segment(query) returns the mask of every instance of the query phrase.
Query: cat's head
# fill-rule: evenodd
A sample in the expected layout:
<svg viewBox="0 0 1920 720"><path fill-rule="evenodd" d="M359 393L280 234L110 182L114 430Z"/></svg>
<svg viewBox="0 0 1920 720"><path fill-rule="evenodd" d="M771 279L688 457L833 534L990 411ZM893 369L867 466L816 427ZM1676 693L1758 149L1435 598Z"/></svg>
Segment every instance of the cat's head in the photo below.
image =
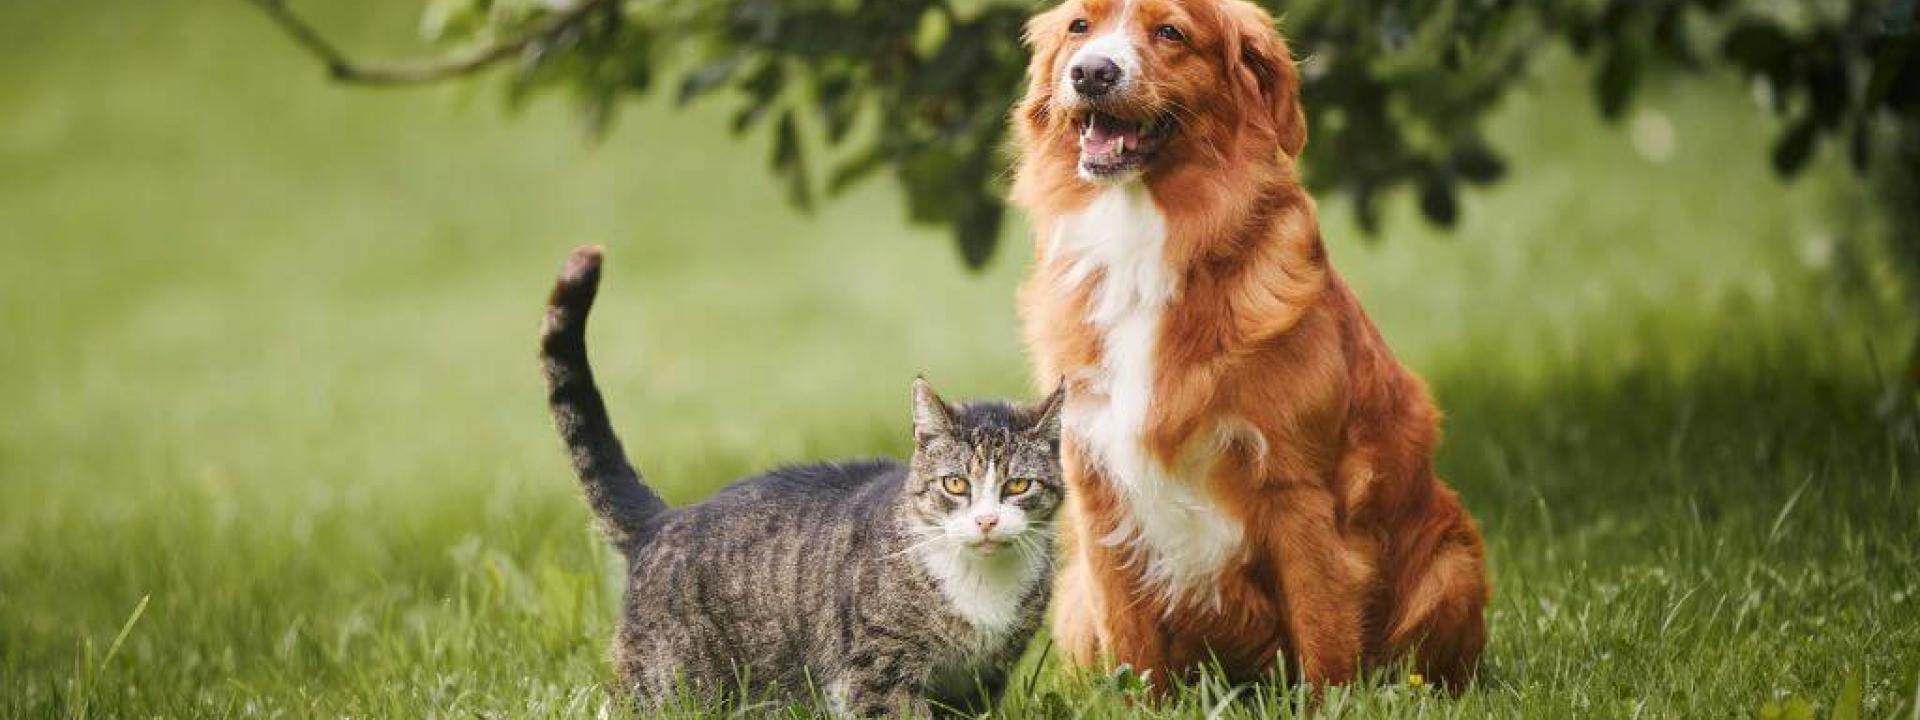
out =
<svg viewBox="0 0 1920 720"><path fill-rule="evenodd" d="M903 502L905 519L925 543L944 543L963 552L990 555L1010 549L1045 553L1053 530L1052 519L1065 498L1059 458L1061 409L1064 404L1064 385L1038 404L1021 407L991 401L949 406L923 378L912 385L915 446Z"/></svg>

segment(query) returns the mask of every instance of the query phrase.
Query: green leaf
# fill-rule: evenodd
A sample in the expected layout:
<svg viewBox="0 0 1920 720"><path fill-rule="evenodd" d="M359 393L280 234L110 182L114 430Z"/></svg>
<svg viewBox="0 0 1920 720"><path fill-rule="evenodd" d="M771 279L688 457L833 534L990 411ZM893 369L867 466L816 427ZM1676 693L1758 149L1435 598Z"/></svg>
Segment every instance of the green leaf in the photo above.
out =
<svg viewBox="0 0 1920 720"><path fill-rule="evenodd" d="M444 40L453 35L465 35L477 30L482 24L486 16L481 0L428 0L423 10L418 31L422 38L429 41Z"/></svg>
<svg viewBox="0 0 1920 720"><path fill-rule="evenodd" d="M1774 67L1792 55L1794 48L1794 43L1790 35L1774 21L1765 19L1745 20L1728 33L1721 47L1722 55L1750 72L1761 72Z"/></svg>
<svg viewBox="0 0 1920 720"><path fill-rule="evenodd" d="M825 128L828 141L834 144L840 143L852 128L857 108L857 96L852 79L842 75L835 75L821 81L818 91L818 111Z"/></svg>
<svg viewBox="0 0 1920 720"><path fill-rule="evenodd" d="M701 66L688 74L680 85L677 101L681 106L719 87L731 78L744 61L744 55L733 55Z"/></svg>
<svg viewBox="0 0 1920 720"><path fill-rule="evenodd" d="M1462 179L1475 184L1486 184L1494 182L1504 177L1507 169L1505 161L1482 141L1476 139L1463 142L1455 146L1449 163L1451 167Z"/></svg>
<svg viewBox="0 0 1920 720"><path fill-rule="evenodd" d="M1129 663L1122 663L1097 680L1096 685L1123 694L1133 694L1141 692L1147 688L1148 680L1144 673L1138 672Z"/></svg>
<svg viewBox="0 0 1920 720"><path fill-rule="evenodd" d="M975 270L982 269L991 258L996 246L1004 216L1004 206L996 199L982 191L973 200L957 222L955 227L956 237L963 261L968 269Z"/></svg>
<svg viewBox="0 0 1920 720"><path fill-rule="evenodd" d="M951 29L947 14L934 8L930 8L921 14L913 38L912 45L916 54L922 58L931 57L945 42Z"/></svg>
<svg viewBox="0 0 1920 720"><path fill-rule="evenodd" d="M958 216L957 200L958 194L952 191L954 178L964 175L964 162L949 146L937 145L919 148L907 154L898 167L898 174L907 192L910 219L916 222L946 222Z"/></svg>
<svg viewBox="0 0 1920 720"><path fill-rule="evenodd" d="M1772 151L1772 163L1776 173L1784 177L1792 177L1802 170L1810 158L1816 131L1816 125L1811 116L1806 116L1798 121L1776 142Z"/></svg>
<svg viewBox="0 0 1920 720"><path fill-rule="evenodd" d="M785 84L785 76L777 62L767 62L745 78L739 87L748 95L747 104L734 114L731 126L734 135L742 135L760 122L771 109Z"/></svg>
<svg viewBox="0 0 1920 720"><path fill-rule="evenodd" d="M1619 43L1605 58L1595 78L1594 90L1603 117L1609 120L1618 119L1626 108L1640 80L1642 61L1637 50L1628 43Z"/></svg>
<svg viewBox="0 0 1920 720"><path fill-rule="evenodd" d="M1356 222L1364 233L1370 236L1376 235L1380 228L1380 218L1377 205L1377 194L1371 185L1361 184L1352 191L1354 195L1354 208Z"/></svg>
<svg viewBox="0 0 1920 720"><path fill-rule="evenodd" d="M1871 128L1868 116L1864 115L1856 118L1854 125L1850 133L1849 152L1849 157L1854 170L1859 173L1863 173L1868 170L1871 159Z"/></svg>
<svg viewBox="0 0 1920 720"><path fill-rule="evenodd" d="M1456 185L1451 176L1441 172L1430 172L1422 178L1419 188L1419 204L1423 215L1433 222L1445 228L1452 228L1457 221L1458 207Z"/></svg>
<svg viewBox="0 0 1920 720"><path fill-rule="evenodd" d="M1911 36L1904 35L1884 38L1874 54L1872 70L1864 97L1866 108L1871 110L1886 102L1895 78L1899 75L1917 40Z"/></svg>
<svg viewBox="0 0 1920 720"><path fill-rule="evenodd" d="M801 138L793 113L789 110L781 113L777 126L771 162L773 167L787 182L788 200L803 211L812 209L813 203Z"/></svg>
<svg viewBox="0 0 1920 720"><path fill-rule="evenodd" d="M1862 714L1864 682L1862 671L1857 669L1850 673L1834 705L1830 720L1859 720Z"/></svg>
<svg viewBox="0 0 1920 720"><path fill-rule="evenodd" d="M618 97L611 86L588 86L581 89L579 96L584 132L589 140L596 142L604 139L617 114L618 104Z"/></svg>
<svg viewBox="0 0 1920 720"><path fill-rule="evenodd" d="M752 102L736 111L730 122L730 131L736 136L743 135L757 125L764 118L771 108L771 102L767 100L758 100Z"/></svg>
<svg viewBox="0 0 1920 720"><path fill-rule="evenodd" d="M1382 52L1371 67L1373 75L1385 83L1418 76L1440 66L1447 51L1456 47L1459 40L1455 0L1441 0L1427 10L1405 45L1388 52Z"/></svg>
<svg viewBox="0 0 1920 720"><path fill-rule="evenodd" d="M508 32L520 30L529 23L555 10L548 0L481 0L480 5L484 8L487 15L487 24L496 32Z"/></svg>
<svg viewBox="0 0 1920 720"><path fill-rule="evenodd" d="M841 163L833 172L828 182L827 191L830 196L839 194L864 178L869 176L892 157L876 145Z"/></svg>

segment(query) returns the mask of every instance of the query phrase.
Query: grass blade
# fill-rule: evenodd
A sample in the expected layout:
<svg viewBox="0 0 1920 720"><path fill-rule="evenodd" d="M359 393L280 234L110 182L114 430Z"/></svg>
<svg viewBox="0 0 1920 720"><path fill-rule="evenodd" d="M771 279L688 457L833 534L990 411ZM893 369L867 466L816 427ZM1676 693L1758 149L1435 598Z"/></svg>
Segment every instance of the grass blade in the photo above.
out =
<svg viewBox="0 0 1920 720"><path fill-rule="evenodd" d="M98 667L102 670L107 666L119 651L134 626L143 615L151 596L149 593L141 599L124 623L101 660Z"/></svg>
<svg viewBox="0 0 1920 720"><path fill-rule="evenodd" d="M1813 478L1810 472L1808 477L1793 493L1776 516L1768 534L1768 545L1772 545L1778 538L1784 523L1794 508Z"/></svg>

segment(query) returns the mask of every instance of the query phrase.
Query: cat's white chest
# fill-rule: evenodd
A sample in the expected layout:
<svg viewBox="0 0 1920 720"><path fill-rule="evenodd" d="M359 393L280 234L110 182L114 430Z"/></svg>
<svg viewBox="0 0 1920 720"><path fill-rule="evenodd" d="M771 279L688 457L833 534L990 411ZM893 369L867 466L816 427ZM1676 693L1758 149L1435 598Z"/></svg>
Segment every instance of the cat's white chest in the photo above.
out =
<svg viewBox="0 0 1920 720"><path fill-rule="evenodd" d="M975 556L972 551L956 546L942 546L921 551L925 566L953 610L973 627L983 644L1005 634L1019 620L1026 594L1038 575L1040 559L1027 558L1020 552L1009 552L990 557Z"/></svg>
<svg viewBox="0 0 1920 720"><path fill-rule="evenodd" d="M1132 184L1109 188L1080 211L1061 218L1048 247L1053 259L1068 263L1062 293L1089 281L1098 283L1090 297L1088 322L1100 333L1101 362L1078 371L1088 390L1069 405L1064 416L1070 440L1080 442L1128 504L1127 517L1114 533L1100 540L1108 545L1131 545L1140 555L1148 583L1171 600L1181 600L1206 587L1239 549L1243 529L1200 491L1219 451L1210 440L1198 442L1171 468L1147 454L1144 435L1153 397L1155 360L1164 314L1180 289L1165 260L1166 220L1143 187ZM1218 597L1202 593L1201 598L1216 603Z"/></svg>

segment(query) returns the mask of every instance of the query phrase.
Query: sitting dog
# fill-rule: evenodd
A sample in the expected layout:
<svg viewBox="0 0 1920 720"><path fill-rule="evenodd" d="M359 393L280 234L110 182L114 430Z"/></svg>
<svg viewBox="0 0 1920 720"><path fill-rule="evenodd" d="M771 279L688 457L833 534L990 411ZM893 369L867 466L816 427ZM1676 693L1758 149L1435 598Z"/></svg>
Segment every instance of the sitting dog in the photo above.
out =
<svg viewBox="0 0 1920 720"><path fill-rule="evenodd" d="M1070 497L1062 524L1067 559L1056 586L1054 634L1065 655L1078 664L1126 663L1157 678L1179 677L1216 660L1234 680L1262 676L1283 662L1290 676L1319 685L1349 681L1363 667L1411 656L1418 672L1457 688L1471 677L1485 640L1483 610L1490 597L1479 531L1432 465L1439 415L1422 382L1396 360L1326 256L1312 200L1300 185L1295 166L1307 136L1294 63L1269 14L1244 0L1068 0L1030 20L1030 86L1013 119L1021 149L1013 197L1033 221L1036 261L1018 303L1038 377L1071 383L1062 461Z"/></svg>

